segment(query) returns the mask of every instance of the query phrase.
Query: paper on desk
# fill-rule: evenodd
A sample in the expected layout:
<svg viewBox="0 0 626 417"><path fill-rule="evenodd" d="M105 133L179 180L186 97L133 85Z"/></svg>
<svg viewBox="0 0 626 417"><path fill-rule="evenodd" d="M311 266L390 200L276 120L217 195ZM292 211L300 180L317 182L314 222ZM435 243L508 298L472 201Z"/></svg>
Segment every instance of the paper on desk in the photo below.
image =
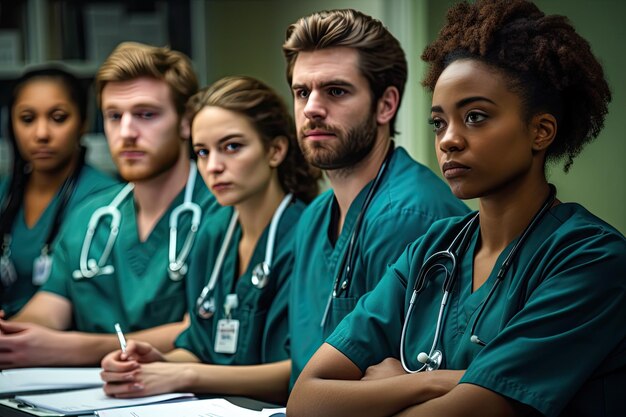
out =
<svg viewBox="0 0 626 417"><path fill-rule="evenodd" d="M99 411L95 414L100 417L170 417L174 416L179 417L267 417L274 413L274 411L266 409L260 412L251 410L237 406L224 399L208 399L204 400L190 401L176 403L158 404L118 409L112 409ZM280 411L284 411L284 409L276 409Z"/></svg>
<svg viewBox="0 0 626 417"><path fill-rule="evenodd" d="M67 415L90 413L99 410L110 408L122 407L154 403L179 398L190 398L194 395L190 393L175 393L128 399L124 399L108 397L101 388L94 388L90 389L70 391L51 394L27 395L16 396L16 400L44 409L53 411L57 411Z"/></svg>
<svg viewBox="0 0 626 417"><path fill-rule="evenodd" d="M3 370L0 374L0 394L13 394L21 392L62 389L72 389L98 387L103 385L100 375L101 368L22 368L24 369Z"/></svg>

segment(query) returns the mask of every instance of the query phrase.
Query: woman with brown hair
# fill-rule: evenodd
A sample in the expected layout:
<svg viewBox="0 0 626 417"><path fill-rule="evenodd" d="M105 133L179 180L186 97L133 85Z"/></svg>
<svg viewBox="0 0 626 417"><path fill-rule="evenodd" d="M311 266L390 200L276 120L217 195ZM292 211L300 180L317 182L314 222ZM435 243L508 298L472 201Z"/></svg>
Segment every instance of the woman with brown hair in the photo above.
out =
<svg viewBox="0 0 626 417"><path fill-rule="evenodd" d="M306 163L296 142L293 123L282 100L267 85L248 77L229 77L218 81L191 98L188 107L192 128L192 139L200 173L220 204L235 210L224 210L222 222L230 224L226 232L216 233L214 226L202 233L193 256L206 258L206 262L196 262L200 267L190 272L188 285L191 325L176 341L177 349L164 355L146 343L130 342L126 352L113 352L102 361L106 393L118 397L143 396L172 391L186 391L249 396L275 402L285 402L291 367L287 347L287 303L293 258L292 249L293 230L303 208L318 192L319 173Z"/></svg>

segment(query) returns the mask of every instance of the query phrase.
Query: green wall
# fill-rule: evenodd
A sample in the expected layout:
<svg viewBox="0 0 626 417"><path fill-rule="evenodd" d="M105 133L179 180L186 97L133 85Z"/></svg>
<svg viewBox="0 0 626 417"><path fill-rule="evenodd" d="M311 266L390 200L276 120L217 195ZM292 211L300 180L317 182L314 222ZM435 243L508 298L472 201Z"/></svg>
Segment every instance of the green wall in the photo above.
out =
<svg viewBox="0 0 626 417"><path fill-rule="evenodd" d="M210 82L229 74L245 74L260 78L278 90L289 103L291 96L285 80L284 60L280 49L287 26L301 16L323 9L353 7L382 20L402 43L409 62L409 79L398 121L400 132L397 142L406 147L415 158L438 172L431 132L426 122L431 100L418 83L425 69L419 58L424 46L436 36L444 21L446 9L455 2L451 0L328 0L312 1L264 0L211 0L206 3L207 50L209 69L206 79ZM613 98L604 129L597 141L589 145L577 159L567 176L558 165L550 169L549 180L557 185L561 201L576 201L626 234L626 187L623 183L626 178L626 140L622 137L626 131L626 78L622 73L626 65L623 42L626 37L626 26L622 23L626 14L626 3L621 0L537 0L537 4L547 13L563 14L569 17L580 33L589 40L594 51L604 65L606 74L613 91ZM476 208L475 202L469 204Z"/></svg>

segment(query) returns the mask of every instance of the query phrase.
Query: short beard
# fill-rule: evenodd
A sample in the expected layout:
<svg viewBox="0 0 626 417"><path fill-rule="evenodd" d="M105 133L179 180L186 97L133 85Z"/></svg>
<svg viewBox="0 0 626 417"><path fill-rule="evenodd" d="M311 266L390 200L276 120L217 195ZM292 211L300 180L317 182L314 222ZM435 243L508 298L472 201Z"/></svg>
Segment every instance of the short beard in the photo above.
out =
<svg viewBox="0 0 626 417"><path fill-rule="evenodd" d="M370 154L375 145L377 136L377 125L374 114L370 113L362 123L349 129L344 137L341 137L335 147L328 147L324 142L310 142L301 147L306 160L312 165L323 170L343 170L348 171ZM314 125L313 127L322 127Z"/></svg>

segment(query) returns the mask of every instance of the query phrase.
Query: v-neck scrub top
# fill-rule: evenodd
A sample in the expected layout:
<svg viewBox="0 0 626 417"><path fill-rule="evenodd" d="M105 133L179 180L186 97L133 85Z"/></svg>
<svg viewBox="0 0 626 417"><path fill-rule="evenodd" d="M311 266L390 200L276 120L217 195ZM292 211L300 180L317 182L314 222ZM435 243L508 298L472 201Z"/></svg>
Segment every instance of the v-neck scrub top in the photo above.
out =
<svg viewBox="0 0 626 417"><path fill-rule="evenodd" d="M16 269L17 279L14 283L4 288L0 300L0 304L5 313L5 318L9 318L19 311L42 286L33 284L33 264L35 259L40 256L46 240L55 221L54 215L60 202L60 196L58 191L32 228L26 225L24 207L22 203L15 218L11 232L11 254L10 258ZM63 217L63 223L73 222L72 211L83 203L92 194L117 184L117 181L105 174L85 164L78 176L74 190L68 201ZM3 194L8 193L9 179L1 188ZM54 241L50 249L54 250Z"/></svg>
<svg viewBox="0 0 626 417"><path fill-rule="evenodd" d="M50 278L41 290L57 294L69 300L72 304L75 330L86 332L112 333L114 323L119 322L124 331L132 332L182 320L187 310L185 291L187 276L178 281L170 280L167 270L170 234L169 223L171 212L184 201L184 188L159 220L145 241L139 241L136 214L136 208L132 191L118 206L121 213L120 230L106 265L114 265L114 274L75 279L72 272L79 269L79 260L89 220L96 209L110 204L123 187L119 186L99 194L72 216L72 227L64 227L53 257L53 265ZM219 206L202 180L196 180L192 200L200 205L202 212L201 223L212 221L212 217ZM99 261L110 232L110 217L104 217L97 227L88 256ZM190 229L191 215L187 210L179 217L177 247L179 253ZM194 260L190 255L186 261L190 267Z"/></svg>
<svg viewBox="0 0 626 417"><path fill-rule="evenodd" d="M288 359L287 340L288 335L287 308L293 262L293 242L295 225L299 219L304 208L304 203L297 201L291 203L282 214L277 230L270 276L267 286L260 289L251 284L252 270L265 259L266 247L270 225L266 227L255 247L246 271L238 278L238 248L241 237L241 228L237 226L227 251L214 291L216 310L214 316L206 320L199 316L196 301L203 288L208 282L216 259L224 238L224 233L210 233L194 249L204 255L206 261L202 263L195 263L194 268L199 271L192 274L193 279L188 282L191 325L176 340L176 347L185 349L193 353L205 363L225 365L243 365L267 363ZM236 352L232 354L215 352L214 347L218 321L227 317L223 306L227 294L236 294L238 298L238 307L231 312L231 319L239 320L239 332Z"/></svg>
<svg viewBox="0 0 626 417"><path fill-rule="evenodd" d="M342 230L336 241L331 238L334 233L333 211L337 211L337 202L331 189L313 201L304 213L296 231L295 261L289 312L290 344L292 363L291 386L310 358L336 326L354 307L361 296L375 287L387 266L395 261L408 244L424 233L434 221L451 216L461 215L468 212L467 207L452 194L448 186L427 168L410 158L404 149L397 147L391 156L388 166L364 216L355 247L352 281L347 293L333 299L324 326L320 326L342 259L347 249L351 234L371 183L363 188L352 203L345 218Z"/></svg>
<svg viewBox="0 0 626 417"><path fill-rule="evenodd" d="M442 369L467 369L460 382L478 385L532 407L546 416L626 416L626 239L616 230L577 204L565 203L552 208L531 233L513 260L507 273L481 315L475 334L487 344L482 347L470 341L470 332L481 303L490 291L502 263L514 245L515 240L502 252L486 282L472 293L473 260L479 231L475 231L468 250L460 256L460 274L448 303L446 316L437 348L443 352ZM361 300L353 312L337 328L327 342L342 352L362 370L389 357L399 358L401 331L417 275L425 259L436 252L447 249L469 217L450 219L436 223L423 238L410 245L397 262L389 269L376 289ZM422 366L415 357L421 352L430 352L442 294L443 274L438 273L428 279L425 289L416 299L405 337L405 357L411 370Z"/></svg>

